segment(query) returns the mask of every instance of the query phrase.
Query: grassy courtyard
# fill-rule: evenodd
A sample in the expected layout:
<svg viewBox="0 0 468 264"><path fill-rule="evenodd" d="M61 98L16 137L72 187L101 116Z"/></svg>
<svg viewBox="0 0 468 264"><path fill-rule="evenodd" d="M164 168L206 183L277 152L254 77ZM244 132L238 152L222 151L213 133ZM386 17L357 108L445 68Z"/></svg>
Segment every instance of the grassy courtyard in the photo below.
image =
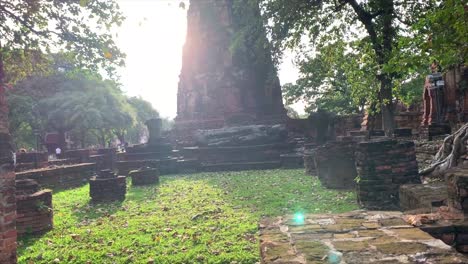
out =
<svg viewBox="0 0 468 264"><path fill-rule="evenodd" d="M19 241L19 263L250 263L259 262L258 221L263 216L275 216L300 212L306 213L342 212L357 209L353 192L340 192L323 189L316 178L304 174L303 170L270 170L268 171L254 171L215 173L202 173L190 175L163 176L159 185L144 187L134 187L128 182L127 198L124 202L102 205L89 205L88 185L74 189L55 193L53 197L55 229L39 237L27 237Z"/></svg>

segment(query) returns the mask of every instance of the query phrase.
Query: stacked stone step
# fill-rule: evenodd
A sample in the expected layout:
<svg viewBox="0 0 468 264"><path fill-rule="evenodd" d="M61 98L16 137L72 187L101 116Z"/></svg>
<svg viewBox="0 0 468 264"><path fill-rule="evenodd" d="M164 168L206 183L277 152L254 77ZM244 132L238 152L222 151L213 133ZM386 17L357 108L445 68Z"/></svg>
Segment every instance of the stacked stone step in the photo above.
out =
<svg viewBox="0 0 468 264"><path fill-rule="evenodd" d="M197 159L178 159L176 163L176 168L178 173L196 173L200 171L201 169L201 164L199 160Z"/></svg>
<svg viewBox="0 0 468 264"><path fill-rule="evenodd" d="M68 165L57 167L47 168L24 171L25 172L18 172L16 175L16 179L31 179L35 180L43 187L54 189L57 188L63 189L75 187L85 184L91 176L95 174L96 166L94 163L83 163L81 164Z"/></svg>
<svg viewBox="0 0 468 264"><path fill-rule="evenodd" d="M448 206L464 213L464 214L468 214L468 165L461 165L463 166L456 167L449 170L445 175L446 182L448 187L447 192L448 190Z"/></svg>
<svg viewBox="0 0 468 264"><path fill-rule="evenodd" d="M410 128L396 128L395 130L394 128L393 135L395 137L411 137L412 135L412 129Z"/></svg>
<svg viewBox="0 0 468 264"><path fill-rule="evenodd" d="M365 142L361 142L357 145L356 154L356 164L358 176L357 191L357 195L358 201L362 207L369 209L380 210L390 210L399 208L399 189L400 185L414 183L420 183L416 158L414 143L410 141L398 141L390 139L382 139Z"/></svg>
<svg viewBox="0 0 468 264"><path fill-rule="evenodd" d="M17 214L16 227L18 236L29 234L39 234L51 230L53 227L52 194L52 190L39 190L39 186L37 182L30 179L24 180L16 180L16 192Z"/></svg>
<svg viewBox="0 0 468 264"><path fill-rule="evenodd" d="M117 170L119 175L128 175L130 171L138 169L142 167L147 167L158 168L160 175L173 174L178 172L179 163L177 158L171 158L167 159L158 160L156 159L144 160L120 161L116 163Z"/></svg>
<svg viewBox="0 0 468 264"><path fill-rule="evenodd" d="M434 182L426 184L409 184L401 185L399 191L400 209L403 211L417 210L428 213L435 211L437 207L443 206L447 204L447 186L445 182Z"/></svg>
<svg viewBox="0 0 468 264"><path fill-rule="evenodd" d="M282 154L280 155L281 165L282 168L290 169L299 168L304 168L304 163L303 154L299 153L289 153L287 154Z"/></svg>
<svg viewBox="0 0 468 264"><path fill-rule="evenodd" d="M33 169L38 168L42 168L47 167L48 163L48 153L46 152L30 152L26 153L16 153L16 162L15 171L21 171Z"/></svg>
<svg viewBox="0 0 468 264"><path fill-rule="evenodd" d="M328 188L339 189L345 189L354 188L355 184L356 172L354 157L356 142L350 140L341 142L337 141L328 142L321 146L316 148L314 155L315 163L318 177L322 184L323 185Z"/></svg>
<svg viewBox="0 0 468 264"><path fill-rule="evenodd" d="M432 141L435 137L443 135L447 135L451 133L451 129L449 125L447 124L429 124L431 125L424 126L420 128L419 135L422 139L426 139L427 140Z"/></svg>
<svg viewBox="0 0 468 264"><path fill-rule="evenodd" d="M98 175L94 176L90 179L90 191L91 201L94 203L102 202L121 201L125 200L126 190L126 176L117 176L113 171L109 170L101 170Z"/></svg>
<svg viewBox="0 0 468 264"><path fill-rule="evenodd" d="M159 182L159 173L158 169L152 168L146 167L148 168L140 168L139 170L135 170L130 172L129 175L132 179L132 185L138 186L139 185L149 185L154 184Z"/></svg>
<svg viewBox="0 0 468 264"><path fill-rule="evenodd" d="M69 159L76 163L84 163L89 162L89 159L91 151L88 149L77 149L73 150L68 150L64 152L63 157L64 158Z"/></svg>

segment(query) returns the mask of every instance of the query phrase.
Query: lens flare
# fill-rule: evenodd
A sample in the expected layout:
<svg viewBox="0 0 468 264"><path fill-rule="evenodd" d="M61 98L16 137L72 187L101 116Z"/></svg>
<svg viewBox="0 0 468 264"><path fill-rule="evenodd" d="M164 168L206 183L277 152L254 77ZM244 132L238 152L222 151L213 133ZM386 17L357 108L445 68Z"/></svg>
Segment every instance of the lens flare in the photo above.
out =
<svg viewBox="0 0 468 264"><path fill-rule="evenodd" d="M298 223L304 223L305 217L303 213L295 213L294 218L295 222Z"/></svg>

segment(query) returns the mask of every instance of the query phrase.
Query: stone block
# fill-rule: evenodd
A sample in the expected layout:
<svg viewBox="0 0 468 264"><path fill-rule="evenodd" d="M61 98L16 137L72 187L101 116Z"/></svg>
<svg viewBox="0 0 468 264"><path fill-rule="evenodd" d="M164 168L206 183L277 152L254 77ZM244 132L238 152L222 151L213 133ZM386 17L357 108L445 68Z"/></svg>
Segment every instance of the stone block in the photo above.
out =
<svg viewBox="0 0 468 264"><path fill-rule="evenodd" d="M460 166L450 170L445 174L445 178L447 185L448 189L448 206L452 208L456 209L466 214L468 213L468 166Z"/></svg>
<svg viewBox="0 0 468 264"><path fill-rule="evenodd" d="M91 202L96 203L103 202L122 201L125 199L126 191L126 176L118 176L112 173L101 171L98 175L91 178L89 182L90 186L90 190Z"/></svg>
<svg viewBox="0 0 468 264"><path fill-rule="evenodd" d="M310 175L314 175L316 176L315 158L316 157L312 154L305 154L303 157L303 161L305 169L306 174Z"/></svg>
<svg viewBox="0 0 468 264"><path fill-rule="evenodd" d="M427 184L404 184L400 186L399 193L400 206L401 210L405 211L416 210L422 210L425 212L430 212L434 211L438 207L443 206L447 204L447 185L443 182L434 182Z"/></svg>
<svg viewBox="0 0 468 264"><path fill-rule="evenodd" d="M151 168L140 168L142 169L132 171L128 174L132 179L132 185L138 186L139 185L147 185L159 183L159 172L157 169Z"/></svg>
<svg viewBox="0 0 468 264"><path fill-rule="evenodd" d="M354 188L355 184L355 179L357 175L354 157L354 154L356 143L352 141L346 142L329 142L317 148L314 153L315 165L318 177L323 185L328 188L339 189L345 189Z"/></svg>

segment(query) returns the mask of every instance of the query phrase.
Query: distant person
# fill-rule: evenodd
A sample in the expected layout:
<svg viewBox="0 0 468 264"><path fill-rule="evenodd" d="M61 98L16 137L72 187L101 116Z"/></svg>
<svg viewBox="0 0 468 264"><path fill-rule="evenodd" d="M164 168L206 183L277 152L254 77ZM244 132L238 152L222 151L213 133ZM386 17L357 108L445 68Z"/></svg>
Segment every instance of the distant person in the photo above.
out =
<svg viewBox="0 0 468 264"><path fill-rule="evenodd" d="M57 147L55 151L56 157L59 157L62 151L60 147Z"/></svg>

